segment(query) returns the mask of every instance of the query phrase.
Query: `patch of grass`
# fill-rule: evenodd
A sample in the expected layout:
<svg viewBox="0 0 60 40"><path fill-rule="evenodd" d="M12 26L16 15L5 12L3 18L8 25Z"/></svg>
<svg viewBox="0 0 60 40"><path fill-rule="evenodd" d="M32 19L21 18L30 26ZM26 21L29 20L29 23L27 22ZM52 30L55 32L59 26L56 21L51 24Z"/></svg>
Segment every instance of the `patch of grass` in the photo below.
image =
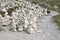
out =
<svg viewBox="0 0 60 40"><path fill-rule="evenodd" d="M4 30L4 29L0 27L0 32Z"/></svg>
<svg viewBox="0 0 60 40"><path fill-rule="evenodd" d="M47 8L49 10L57 11L55 10L57 9L52 6L47 4L46 6L45 4L45 8Z"/></svg>
<svg viewBox="0 0 60 40"><path fill-rule="evenodd" d="M60 31L60 15L57 15L53 17L55 22L55 24L56 22L59 28Z"/></svg>
<svg viewBox="0 0 60 40"><path fill-rule="evenodd" d="M60 7L57 11L60 13Z"/></svg>

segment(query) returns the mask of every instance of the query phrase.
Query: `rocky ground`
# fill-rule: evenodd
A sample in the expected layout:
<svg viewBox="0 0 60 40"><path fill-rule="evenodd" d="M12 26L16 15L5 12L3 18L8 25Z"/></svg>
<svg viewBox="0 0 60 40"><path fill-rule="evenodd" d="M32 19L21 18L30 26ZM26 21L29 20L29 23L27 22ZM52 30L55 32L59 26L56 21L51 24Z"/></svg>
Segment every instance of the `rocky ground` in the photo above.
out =
<svg viewBox="0 0 60 40"><path fill-rule="evenodd" d="M5 12L6 12L6 10L10 11L8 12L9 15L9 12L11 12L12 13L12 18L14 16L15 19L17 18L16 15L13 14L19 14L20 17L18 17L18 20L20 20L20 19L22 20L22 19L24 20L23 18L21 19L21 18L23 14L27 14L24 16L25 17L25 16L28 17L29 16L30 17L29 14L32 14L33 13L32 17L35 17L35 16L37 17L37 30L35 30L35 33L31 34L26 33L25 31L18 32L17 30L16 32L12 32L12 31L2 31L2 32L0 32L0 40L59 40L60 39L60 31L58 30L58 26L55 24L55 22L53 21L53 16L55 16L58 15L58 12L54 11L47 12L47 10L45 8L43 8L37 4L31 3L26 1L19 1L18 3L17 1L8 1L8 2L1 2L0 6L1 5L1 8L0 9L3 9L4 10L5 7L6 9ZM3 15L2 13L0 13L1 14L0 16L1 16L1 18L0 18L0 25L3 25L3 24L8 24L8 20L7 23L6 22L3 22L3 24L1 22L4 21L5 19L9 19L9 17L11 17L11 15L10 16L7 15L7 16L4 14L4 17L2 17ZM9 8L12 8L12 11L11 10L9 10ZM12 27L14 26L15 27L16 25L14 26L13 24ZM2 18L3 20L1 20L1 18ZM18 26L21 26L21 25L18 25ZM6 26L7 27L10 25ZM20 14L22 14L21 16ZM7 18L5 18L6 16ZM5 18L4 20L3 18ZM7 30L8 28L6 29ZM5 4L7 4L5 5ZM13 6L13 5L15 5ZM4 11L3 12L4 13ZM15 21L14 22L15 23ZM17 23L19 22L19 21ZM4 27L4 28L6 28ZM18 5L18 6L17 6ZM1 10L0 10L1 11ZM49 13L49 14L48 14ZM1 16L2 15L2 16ZM26 16L27 15L27 16ZM32 18L33 19L33 18ZM17 20L16 20L17 21ZM9 22L10 23L10 22ZM11 27L11 26L10 26Z"/></svg>
<svg viewBox="0 0 60 40"><path fill-rule="evenodd" d="M41 17L44 17L45 15L48 15L50 13L50 10L48 10L47 8L44 8L40 6L38 4L35 4L35 3L31 3L27 1L21 0L21 1L6 1L6 2L4 1L4 2L1 2L1 4L0 5L2 6L0 8L1 10L0 10L0 27L3 27L4 30L7 30L7 29L12 31L23 31L24 30L24 31L27 31L29 33L30 30L33 33L34 31L33 30L35 30L36 29L36 20L39 20L37 18L39 18L39 17L41 18ZM38 23L38 22L37 22ZM6 29L5 28L6 28ZM33 32L32 31L33 31Z"/></svg>
<svg viewBox="0 0 60 40"><path fill-rule="evenodd" d="M58 12L53 12L53 11L49 14L51 15L45 16L43 17L38 20L39 24L38 22L38 27L36 32L33 34L28 34L24 32L7 32L9 31L5 32L3 31L1 32L0 33L0 40L60 40L60 32L58 31L58 27L56 25L53 21L52 17L58 14Z"/></svg>

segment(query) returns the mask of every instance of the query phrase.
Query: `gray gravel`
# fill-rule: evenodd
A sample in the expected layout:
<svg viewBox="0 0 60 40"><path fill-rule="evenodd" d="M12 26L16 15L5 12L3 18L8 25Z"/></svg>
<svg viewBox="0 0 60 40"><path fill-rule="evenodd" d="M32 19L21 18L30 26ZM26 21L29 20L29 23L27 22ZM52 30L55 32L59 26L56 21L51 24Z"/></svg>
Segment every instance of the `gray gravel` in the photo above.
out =
<svg viewBox="0 0 60 40"><path fill-rule="evenodd" d="M39 23L37 24L38 26L37 31L33 34L28 34L24 32L10 32L8 31L6 32L2 31L4 32L0 32L0 40L60 40L60 32L58 31L58 27L57 26L53 21L52 17L58 14L58 12L53 12L51 13L49 14L51 15L45 16L43 17L38 20Z"/></svg>

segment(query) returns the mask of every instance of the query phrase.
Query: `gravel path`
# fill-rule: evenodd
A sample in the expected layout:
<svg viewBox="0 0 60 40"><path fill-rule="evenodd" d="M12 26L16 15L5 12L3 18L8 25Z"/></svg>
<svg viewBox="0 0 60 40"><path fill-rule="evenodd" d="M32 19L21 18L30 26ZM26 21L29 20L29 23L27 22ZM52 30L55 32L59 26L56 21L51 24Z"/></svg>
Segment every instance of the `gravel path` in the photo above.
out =
<svg viewBox="0 0 60 40"><path fill-rule="evenodd" d="M52 14L51 12L49 16L45 16L39 19L38 22L39 22L38 26L37 30L38 29L34 34L28 34L24 32L0 32L0 40L60 40L59 36L60 38L60 31L59 33L58 29L56 25L52 20L52 16L54 16L58 14L57 12L52 12Z"/></svg>

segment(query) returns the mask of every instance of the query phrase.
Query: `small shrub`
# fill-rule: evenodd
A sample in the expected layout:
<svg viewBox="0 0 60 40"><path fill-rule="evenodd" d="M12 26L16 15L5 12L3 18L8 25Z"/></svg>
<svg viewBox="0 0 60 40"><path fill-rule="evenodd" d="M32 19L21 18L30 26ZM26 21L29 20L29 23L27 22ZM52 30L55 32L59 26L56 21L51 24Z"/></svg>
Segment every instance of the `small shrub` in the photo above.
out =
<svg viewBox="0 0 60 40"><path fill-rule="evenodd" d="M5 16L5 12L1 11L0 10L0 14L2 15L3 18Z"/></svg>
<svg viewBox="0 0 60 40"><path fill-rule="evenodd" d="M17 1L19 0L14 0Z"/></svg>
<svg viewBox="0 0 60 40"><path fill-rule="evenodd" d="M15 6L14 9L14 10L19 9L19 6Z"/></svg>
<svg viewBox="0 0 60 40"><path fill-rule="evenodd" d="M9 8L7 11L9 16L11 16L11 13L16 10L13 9L15 8Z"/></svg>
<svg viewBox="0 0 60 40"><path fill-rule="evenodd" d="M50 14L50 12L51 11L47 10L47 13Z"/></svg>

